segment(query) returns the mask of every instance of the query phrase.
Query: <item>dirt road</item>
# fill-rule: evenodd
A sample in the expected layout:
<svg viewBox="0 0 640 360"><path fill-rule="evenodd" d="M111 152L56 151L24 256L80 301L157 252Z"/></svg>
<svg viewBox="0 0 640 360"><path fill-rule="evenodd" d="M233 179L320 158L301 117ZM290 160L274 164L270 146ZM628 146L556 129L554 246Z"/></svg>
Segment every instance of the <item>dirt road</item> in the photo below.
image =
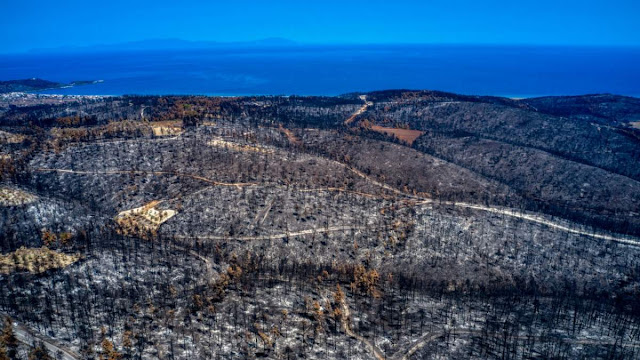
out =
<svg viewBox="0 0 640 360"><path fill-rule="evenodd" d="M67 169L39 168L32 170L38 172L52 172L87 175L119 175L123 174L152 175L169 175L181 177L186 177L205 182L213 185L222 186L242 187L249 186L255 186L259 184L255 183L229 183L216 181L197 175L177 172L157 171L133 170L116 170L94 171L71 170Z"/></svg>
<svg viewBox="0 0 640 360"><path fill-rule="evenodd" d="M630 237L618 234L604 234L582 229L576 226L573 227L555 222L542 216L520 212L514 209L497 207L486 206L461 202L438 202L431 200L426 200L419 203L419 205L428 205L439 204L478 210L505 215L510 217L517 218L545 225L549 227L571 233L624 244L635 246L640 246L640 239Z"/></svg>
<svg viewBox="0 0 640 360"><path fill-rule="evenodd" d="M224 240L233 239L241 241L266 240L275 240L298 236L316 234L347 231L371 229L371 226L333 226L331 227L307 229L298 231L267 235L237 237L229 236L210 235L192 236L186 236L176 235L172 237L179 239L186 238L208 239L215 240Z"/></svg>
<svg viewBox="0 0 640 360"><path fill-rule="evenodd" d="M348 126L349 125L356 119L356 117L360 115L365 112L368 108L369 107L373 105L373 102L368 101L365 99L367 99L366 95L360 95L359 98L364 101L364 104L355 112L348 118L345 120L344 124Z"/></svg>
<svg viewBox="0 0 640 360"><path fill-rule="evenodd" d="M18 341L30 347L35 346L41 343L45 346L50 355L57 359L66 360L77 360L82 359L82 357L67 347L62 345L57 341L55 340L40 334L24 325L14 320L13 323L14 329L14 333ZM7 314L0 314L0 315L5 316ZM60 357L56 357L59 353Z"/></svg>

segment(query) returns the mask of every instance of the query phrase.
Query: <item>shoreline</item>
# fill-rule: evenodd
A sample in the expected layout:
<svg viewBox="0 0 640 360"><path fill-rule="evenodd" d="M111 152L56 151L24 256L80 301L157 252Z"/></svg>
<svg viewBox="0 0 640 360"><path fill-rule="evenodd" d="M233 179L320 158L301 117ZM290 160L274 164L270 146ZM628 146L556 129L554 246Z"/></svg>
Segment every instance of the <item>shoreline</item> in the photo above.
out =
<svg viewBox="0 0 640 360"><path fill-rule="evenodd" d="M212 93L156 93L152 94L142 93L102 94L71 94L41 93L41 91L50 91L55 89L48 89L29 92L20 92L2 93L0 96L11 94L27 94L52 97L94 97L98 98L103 97L141 96L158 97L169 97L173 96L182 97L190 96L197 97L214 97L227 98L250 97L289 97L293 96L308 97L339 97L346 94L279 94L257 93L228 94ZM613 93L587 93L583 94L563 94L559 95L553 94L538 94L516 95L492 95L484 94L480 95L476 94L471 96L494 97L502 98L517 101L536 98L549 97L575 97L599 95L610 95L635 98L640 99L640 94L629 95ZM382 90L361 91L356 93L366 93L378 91L394 90L392 89L384 89ZM457 95L467 95L463 93L453 93ZM63 88L74 88L72 86Z"/></svg>

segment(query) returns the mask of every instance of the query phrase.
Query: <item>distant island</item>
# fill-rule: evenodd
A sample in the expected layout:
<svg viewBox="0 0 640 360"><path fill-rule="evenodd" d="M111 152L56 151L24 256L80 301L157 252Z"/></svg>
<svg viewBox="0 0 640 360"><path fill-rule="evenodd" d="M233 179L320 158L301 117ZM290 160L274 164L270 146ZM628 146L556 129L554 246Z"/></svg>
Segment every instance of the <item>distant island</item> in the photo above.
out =
<svg viewBox="0 0 640 360"><path fill-rule="evenodd" d="M37 78L32 78L30 79L0 81L0 93L19 92L25 92L38 91L52 89L67 88L69 87L87 85L102 82L102 80L81 80L68 83L62 83L45 80Z"/></svg>
<svg viewBox="0 0 640 360"><path fill-rule="evenodd" d="M277 38L268 38L249 41L226 42L208 41L192 41L172 38L164 39L163 38L107 44L98 44L83 46L66 46L50 48L37 48L29 50L28 53L35 54L44 54L67 53L75 54L80 53L126 52L146 51L187 50L222 49L247 49L256 48L260 49L269 48L289 48L302 45L289 39Z"/></svg>

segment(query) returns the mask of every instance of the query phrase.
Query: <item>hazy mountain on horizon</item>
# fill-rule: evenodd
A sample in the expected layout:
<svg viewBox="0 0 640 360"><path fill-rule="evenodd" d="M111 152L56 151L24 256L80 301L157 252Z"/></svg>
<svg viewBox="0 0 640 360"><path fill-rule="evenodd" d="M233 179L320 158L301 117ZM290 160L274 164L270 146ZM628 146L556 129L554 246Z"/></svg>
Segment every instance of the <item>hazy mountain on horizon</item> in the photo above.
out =
<svg viewBox="0 0 640 360"><path fill-rule="evenodd" d="M554 45L532 44L474 44L452 43L367 43L317 44L303 43L281 37L270 37L266 38L248 41L233 41L229 42L219 41L194 41L175 38L159 38L115 43L71 46L34 48L21 52L0 53L5 55L18 54L62 54L67 53L71 54L90 53L125 52L163 50L192 50L203 49L282 48L310 46L346 45L353 46L428 46L450 48L516 48L554 48ZM597 46L580 47L576 48L602 48Z"/></svg>
<svg viewBox="0 0 640 360"><path fill-rule="evenodd" d="M280 38L268 38L249 41L226 42L210 41L192 41L175 38L159 39L153 39L107 44L99 44L84 46L65 46L50 48L36 48L26 51L26 53L34 54L49 53L79 53L102 52L127 51L164 50L182 50L197 49L220 48L257 47L285 47L299 45L299 43L288 39Z"/></svg>

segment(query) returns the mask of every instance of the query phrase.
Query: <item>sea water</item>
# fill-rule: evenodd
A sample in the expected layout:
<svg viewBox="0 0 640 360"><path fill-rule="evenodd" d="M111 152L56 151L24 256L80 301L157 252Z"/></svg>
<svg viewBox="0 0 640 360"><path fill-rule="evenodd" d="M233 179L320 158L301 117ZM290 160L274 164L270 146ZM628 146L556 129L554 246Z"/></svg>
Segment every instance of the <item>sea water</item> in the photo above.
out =
<svg viewBox="0 0 640 360"><path fill-rule="evenodd" d="M38 54L0 55L0 80L38 78L65 83L78 80L104 80L97 84L44 91L44 93L99 95L144 94L261 95L329 95L387 89L429 89L471 94L521 97L607 93L640 96L640 48L590 47L482 46L444 45L386 45L322 46L318 45L277 48L251 48L77 53L73 54Z"/></svg>

